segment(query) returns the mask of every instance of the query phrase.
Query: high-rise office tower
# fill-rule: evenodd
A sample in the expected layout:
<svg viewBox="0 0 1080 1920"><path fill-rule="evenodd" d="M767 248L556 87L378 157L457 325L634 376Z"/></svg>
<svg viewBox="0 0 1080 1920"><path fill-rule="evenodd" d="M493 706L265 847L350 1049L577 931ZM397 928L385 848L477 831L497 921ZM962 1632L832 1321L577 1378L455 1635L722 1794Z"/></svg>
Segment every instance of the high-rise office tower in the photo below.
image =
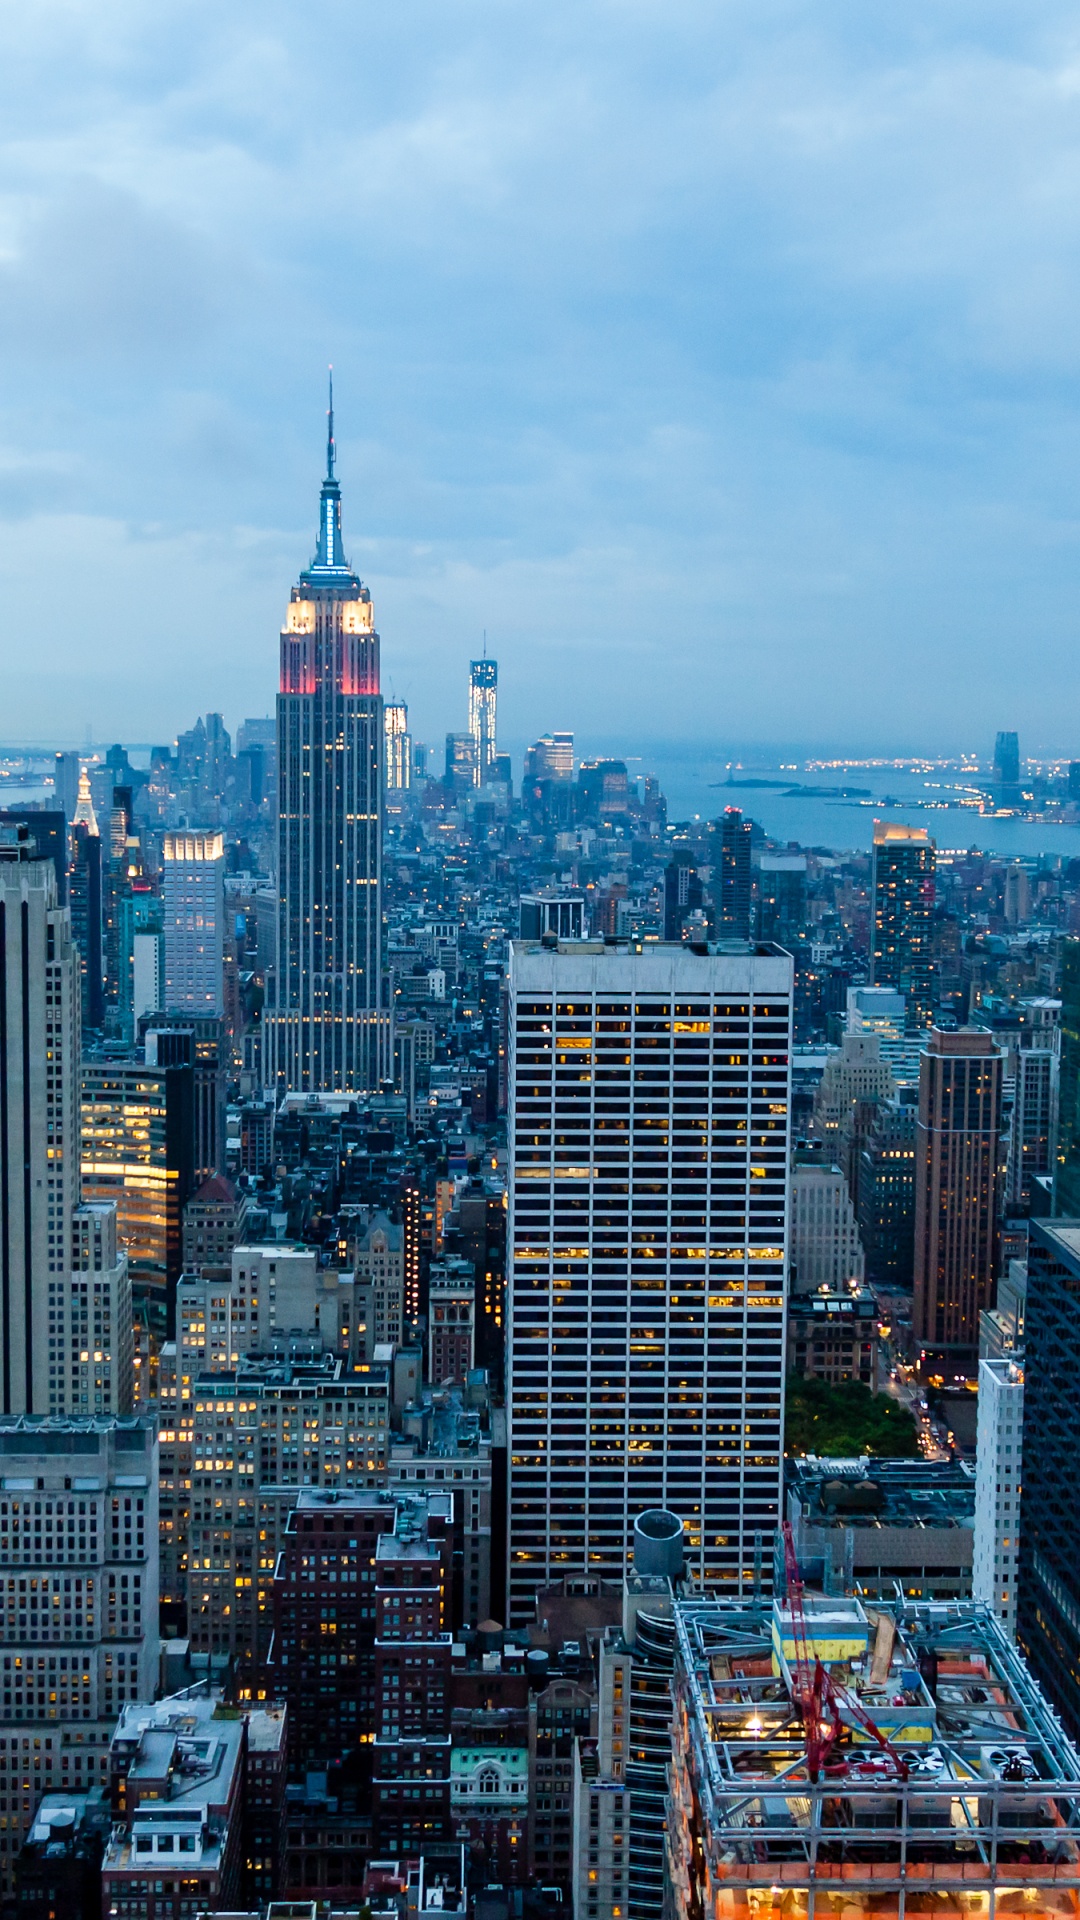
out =
<svg viewBox="0 0 1080 1920"><path fill-rule="evenodd" d="M690 915L701 911L703 904L703 887L692 852L680 852L664 871L664 939L668 942L682 942L684 925Z"/></svg>
<svg viewBox="0 0 1080 1920"><path fill-rule="evenodd" d="M916 1110L895 1099L878 1105L876 1120L861 1149L857 1188L857 1212L860 1235L865 1254L865 1275L870 1284L910 1291L913 1286L915 1195Z"/></svg>
<svg viewBox="0 0 1080 1920"><path fill-rule="evenodd" d="M1032 1181L1052 1173L1052 1149L1059 1063L1056 1048L1049 1046L1022 1046L1009 1049L1009 1070L1013 1083L1013 1102L1009 1128L1006 1201L1011 1206L1026 1205L1030 1199Z"/></svg>
<svg viewBox="0 0 1080 1920"><path fill-rule="evenodd" d="M122 947L121 902L137 869L132 857L138 850L132 835L132 789L118 784L113 790L102 849L102 912L106 1019L115 1019L120 1000L121 978L124 962Z"/></svg>
<svg viewBox="0 0 1080 1920"><path fill-rule="evenodd" d="M68 886L67 830L64 813L58 810L45 810L28 807L16 807L0 810L0 829L25 827L35 850L36 858L51 860L56 875L58 904L62 907L67 904Z"/></svg>
<svg viewBox="0 0 1080 1920"><path fill-rule="evenodd" d="M0 837L0 1412L45 1413L48 1409L50 1360L48 1279L67 1273L69 1224L79 1200L79 1089L80 1021L78 966L67 910L59 905L53 861L38 858L26 828L17 828Z"/></svg>
<svg viewBox="0 0 1080 1920"><path fill-rule="evenodd" d="M979 1359L975 1514L972 1579L972 1596L992 1609L1011 1639L1015 1638L1016 1622L1023 1442L1024 1356Z"/></svg>
<svg viewBox="0 0 1080 1920"><path fill-rule="evenodd" d="M78 752L58 752L55 757L54 786L57 805L62 810L69 825L73 822L80 795L81 785L81 764Z"/></svg>
<svg viewBox="0 0 1080 1920"><path fill-rule="evenodd" d="M231 739L225 727L222 715L218 713L208 713L206 717L206 749L204 765L204 784L208 797L220 798L224 795L231 757Z"/></svg>
<svg viewBox="0 0 1080 1920"><path fill-rule="evenodd" d="M68 910L58 905L53 861L36 858L28 831L22 827L0 839L0 1365L0 1399L3 1413L108 1415L131 1410L133 1391L130 1292L125 1255L117 1250L115 1208L80 1205L80 999L77 955L72 943Z"/></svg>
<svg viewBox="0 0 1080 1920"><path fill-rule="evenodd" d="M906 996L909 1026L919 1028L930 1026L933 1015L932 919L935 894L936 846L925 830L883 821L874 821L871 948L871 985L894 987Z"/></svg>
<svg viewBox="0 0 1080 1920"><path fill-rule="evenodd" d="M525 782L549 780L572 780L574 772L574 735L570 733L554 733L542 737L525 752Z"/></svg>
<svg viewBox="0 0 1080 1920"><path fill-rule="evenodd" d="M446 734L445 747L445 784L453 793L463 793L478 784L479 767L475 739L471 732Z"/></svg>
<svg viewBox="0 0 1080 1920"><path fill-rule="evenodd" d="M496 753L497 662L486 657L470 662L468 729L475 743L476 783L482 786L489 776Z"/></svg>
<svg viewBox="0 0 1080 1920"><path fill-rule="evenodd" d="M1080 1219L1080 940L1070 939L1062 942L1060 1048L1056 1142L1054 1154L1054 1213L1072 1219Z"/></svg>
<svg viewBox="0 0 1080 1920"><path fill-rule="evenodd" d="M815 1150L804 1153L796 1152L791 1191L791 1256L794 1269L793 1286L803 1295L820 1287L835 1293L847 1287L849 1281L864 1279L865 1259L848 1184L840 1167Z"/></svg>
<svg viewBox="0 0 1080 1920"><path fill-rule="evenodd" d="M508 1245L510 1619L528 1618L537 1587L570 1578L622 1578L634 1514L662 1506L685 1517L690 1570L711 1589L738 1595L758 1570L768 1578L768 1544L779 1517L782 1447L792 961L773 948L705 953L659 943L636 952L585 942L561 949L513 943L509 985L510 1109L510 1216Z"/></svg>
<svg viewBox="0 0 1080 1920"><path fill-rule="evenodd" d="M946 1032L933 1028L922 1057L916 1144L916 1187L913 1327L927 1373L973 1371L977 1361L980 1313L992 1304L999 1238L1003 1056L990 1034L977 1028Z"/></svg>
<svg viewBox="0 0 1080 1920"><path fill-rule="evenodd" d="M71 854L69 889L73 938L80 956L82 1021L84 1029L96 1032L101 1029L104 1019L104 981L102 845L92 799L88 773L84 767L79 776L77 796L70 834Z"/></svg>
<svg viewBox="0 0 1080 1920"><path fill-rule="evenodd" d="M164 990L164 969L163 900L145 878L132 878L120 897L118 907L118 951L120 955L116 1019L117 1037L130 1044L136 1034L138 1018L161 1007Z"/></svg>
<svg viewBox="0 0 1080 1920"><path fill-rule="evenodd" d="M10 1895L12 1870L42 1793L108 1789L109 1744L118 1713L128 1701L152 1699L158 1680L158 1422L138 1419L43 1419L11 1416L0 1420L0 1667L0 1760L8 1805L0 1826L0 1894Z"/></svg>
<svg viewBox="0 0 1080 1920"><path fill-rule="evenodd" d="M101 841L96 831L78 823L72 830L72 863L69 884L73 938L78 952L81 984L82 1023L85 1030L97 1032L103 1027L104 1014Z"/></svg>
<svg viewBox="0 0 1080 1920"><path fill-rule="evenodd" d="M139 1025L147 1065L173 1069L193 1068L194 1118L193 1178L196 1186L225 1167L226 1085L229 1056L229 1043L222 1015L176 1013L169 1011L149 1016Z"/></svg>
<svg viewBox="0 0 1080 1920"><path fill-rule="evenodd" d="M617 760L596 760L582 763L579 769L577 799L578 815L582 824L602 825L620 819L628 813L630 801L629 779L625 762Z"/></svg>
<svg viewBox="0 0 1080 1920"><path fill-rule="evenodd" d="M1080 1554L1077 1550L1075 1462L1080 1455L1080 1234L1075 1217L1067 1220L1031 1220L1024 1320L1023 1485L1020 1519L1017 1639L1038 1681L1064 1719L1069 1736L1080 1739Z"/></svg>
<svg viewBox="0 0 1080 1920"><path fill-rule="evenodd" d="M412 743L408 728L408 711L406 703L387 701L384 707L384 726L386 789L388 793L397 793L410 789L412 782Z"/></svg>
<svg viewBox="0 0 1080 1920"><path fill-rule="evenodd" d="M331 392L326 475L322 485L317 552L293 589L281 641L281 674L278 704L279 821L278 870L280 901L277 964L271 1017L276 1079L293 1091L351 1091L375 1090L388 1073L388 1018L383 1008L381 886L384 736L379 655L370 594L345 559L342 540L340 485L336 476Z"/></svg>
<svg viewBox="0 0 1080 1920"><path fill-rule="evenodd" d="M718 934L723 938L747 939L750 929L751 903L751 824L737 808L728 807L713 834L715 848L713 885L717 909Z"/></svg>
<svg viewBox="0 0 1080 1920"><path fill-rule="evenodd" d="M111 1202L85 1201L74 1210L70 1226L70 1276L49 1280L50 1348L49 1413L85 1417L129 1415L134 1409L134 1358L131 1285L126 1252L118 1244L116 1206Z"/></svg>
<svg viewBox="0 0 1080 1920"><path fill-rule="evenodd" d="M994 756L994 781L998 799L1004 805L1014 804L1018 801L1020 792L1020 765L1018 735L1015 731L999 731L996 737Z"/></svg>
<svg viewBox="0 0 1080 1920"><path fill-rule="evenodd" d="M167 1010L213 1015L222 1011L223 1002L224 930L224 845L221 831L178 830L165 832L163 848L164 876L165 1000Z"/></svg>
<svg viewBox="0 0 1080 1920"><path fill-rule="evenodd" d="M760 856L757 912L759 937L789 947L796 941L805 929L807 906L807 859L805 854L765 854Z"/></svg>
<svg viewBox="0 0 1080 1920"><path fill-rule="evenodd" d="M115 1049L88 1053L82 1068L82 1182L84 1199L115 1202L118 1240L128 1255L133 1286L141 1296L157 1299L165 1311L182 1266L182 1210L195 1188L195 1078L193 1065L162 1066L149 1064L136 1049L116 1057Z"/></svg>

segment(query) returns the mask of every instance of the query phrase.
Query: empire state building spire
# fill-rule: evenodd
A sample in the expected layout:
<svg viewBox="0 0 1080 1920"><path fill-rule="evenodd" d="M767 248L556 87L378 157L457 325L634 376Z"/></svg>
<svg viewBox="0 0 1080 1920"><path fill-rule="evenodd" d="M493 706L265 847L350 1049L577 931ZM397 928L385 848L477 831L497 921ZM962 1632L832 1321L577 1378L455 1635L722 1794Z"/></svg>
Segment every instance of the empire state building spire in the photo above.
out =
<svg viewBox="0 0 1080 1920"><path fill-rule="evenodd" d="M334 435L333 381L331 368L329 380L329 403L327 417L327 445L326 474L321 487L318 544L315 556L302 582L310 578L314 582L333 576L337 579L355 578L344 555L342 539L340 486L336 476L336 444Z"/></svg>

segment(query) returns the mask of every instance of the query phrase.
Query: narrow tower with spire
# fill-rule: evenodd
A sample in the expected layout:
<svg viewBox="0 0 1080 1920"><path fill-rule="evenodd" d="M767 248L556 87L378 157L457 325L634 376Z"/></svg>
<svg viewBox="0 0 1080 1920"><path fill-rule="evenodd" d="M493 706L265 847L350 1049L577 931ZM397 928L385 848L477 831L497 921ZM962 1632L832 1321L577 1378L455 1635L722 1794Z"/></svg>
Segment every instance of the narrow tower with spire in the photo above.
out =
<svg viewBox="0 0 1080 1920"><path fill-rule="evenodd" d="M380 691L379 646L370 594L344 556L336 453L331 372L325 477L321 489L316 555L293 587L281 641L277 729L279 777L278 952L267 1023L272 1052L268 1066L280 1090L358 1092L376 1090L387 1074L389 1021L383 1002L381 860L383 800L383 705Z"/></svg>

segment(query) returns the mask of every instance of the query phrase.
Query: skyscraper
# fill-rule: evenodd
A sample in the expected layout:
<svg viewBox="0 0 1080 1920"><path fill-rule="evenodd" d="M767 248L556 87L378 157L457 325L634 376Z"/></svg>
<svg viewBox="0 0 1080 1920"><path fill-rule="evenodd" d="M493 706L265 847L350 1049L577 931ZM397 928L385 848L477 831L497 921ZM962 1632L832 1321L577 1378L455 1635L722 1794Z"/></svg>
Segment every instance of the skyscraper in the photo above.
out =
<svg viewBox="0 0 1080 1920"><path fill-rule="evenodd" d="M16 807L0 810L0 829L25 826L35 850L36 857L51 860L56 874L58 903L61 907L67 904L68 870L66 821L63 812L58 810L45 810L29 807Z"/></svg>
<svg viewBox="0 0 1080 1920"><path fill-rule="evenodd" d="M164 834L165 1005L169 1010L213 1015L222 1011L224 952L224 845L221 831L175 830ZM146 1008L134 1008L136 1016Z"/></svg>
<svg viewBox="0 0 1080 1920"><path fill-rule="evenodd" d="M1036 1677L1063 1718L1069 1735L1080 1739L1080 1555L1077 1550L1075 1462L1080 1455L1080 1227L1075 1216L1069 1220L1031 1220L1024 1325L1023 1452L1022 1506L1014 1493L1013 1514L1019 1513L1019 1571L1017 1605L1017 1640Z"/></svg>
<svg viewBox="0 0 1080 1920"><path fill-rule="evenodd" d="M468 729L475 743L476 784L483 785L488 777L496 754L497 662L486 657L470 662Z"/></svg>
<svg viewBox="0 0 1080 1920"><path fill-rule="evenodd" d="M1054 1213L1072 1219L1080 1219L1080 940L1070 939L1062 943L1061 974L1061 1026L1057 1131L1054 1161Z"/></svg>
<svg viewBox="0 0 1080 1920"><path fill-rule="evenodd" d="M388 1018L383 1009L381 875L384 734L378 643L370 594L343 555L340 486L336 476L331 389L326 474L322 485L317 553L294 587L281 640L281 671L278 713L279 812L278 879L280 897L277 966L269 1024L274 1043L273 1070L279 1083L297 1092L375 1090L388 1072Z"/></svg>
<svg viewBox="0 0 1080 1920"><path fill-rule="evenodd" d="M133 1388L130 1295L126 1258L117 1250L115 1208L80 1206L80 997L77 954L72 944L69 911L58 903L54 863L36 857L26 828L0 836L0 1410L5 1414L106 1414L130 1411Z"/></svg>
<svg viewBox="0 0 1080 1920"><path fill-rule="evenodd" d="M69 888L73 937L80 959L82 1019L84 1029L99 1031L104 1021L102 846L92 800L88 775L84 767L79 777L77 800L71 830L71 864Z"/></svg>
<svg viewBox="0 0 1080 1920"><path fill-rule="evenodd" d="M73 822L81 791L81 769L80 758L77 752L58 752L55 757L54 786L57 804L64 813L69 826Z"/></svg>
<svg viewBox="0 0 1080 1920"><path fill-rule="evenodd" d="M766 854L761 855L759 865L758 929L759 937L790 948L803 932L806 925L807 899L807 859L805 854Z"/></svg>
<svg viewBox="0 0 1080 1920"><path fill-rule="evenodd" d="M387 793L398 793L411 787L412 766L411 739L408 729L408 711L406 702L385 702L384 717L386 787Z"/></svg>
<svg viewBox="0 0 1080 1920"><path fill-rule="evenodd" d="M542 737L526 750L524 774L526 783L550 780L572 780L574 772L574 735L570 733L554 733Z"/></svg>
<svg viewBox="0 0 1080 1920"><path fill-rule="evenodd" d="M682 941L685 922L692 913L700 913L703 903L702 883L696 869L695 856L685 849L677 854L664 872L664 941L678 943Z"/></svg>
<svg viewBox="0 0 1080 1920"><path fill-rule="evenodd" d="M722 938L747 939L750 929L751 903L751 824L736 807L725 808L718 834L714 826L714 892L717 908L718 932Z"/></svg>
<svg viewBox="0 0 1080 1920"><path fill-rule="evenodd" d="M935 895L936 847L925 830L889 822L874 821L871 948L871 985L894 987L906 996L909 1025L918 1029L930 1026L933 1015L932 919Z"/></svg>
<svg viewBox="0 0 1080 1920"><path fill-rule="evenodd" d="M108 1789L108 1747L119 1712L128 1701L149 1701L157 1688L160 1651L158 1596L159 1528L157 1420L132 1419L47 1419L10 1416L0 1420L0 1648L4 1686L0 1722L0 1756L5 1780L27 1779L23 1794L12 1788L0 1833L0 1896L10 1898L12 1870L42 1794ZM57 1908L74 1916L81 1911L80 1901L60 1902Z"/></svg>
<svg viewBox="0 0 1080 1920"><path fill-rule="evenodd" d="M510 964L509 1483L510 1620L530 1616L536 1588L564 1578L622 1578L632 1517L646 1507L666 1507L686 1518L689 1567L708 1587L738 1595L760 1565L767 1576L768 1544L778 1520L781 1480L792 961L774 948L710 953L660 944L633 951L584 942L561 948L514 942Z"/></svg>
<svg viewBox="0 0 1080 1920"><path fill-rule="evenodd" d="M446 734L445 753L445 784L452 793L460 794L466 792L479 783L479 768L476 739L471 732L451 733Z"/></svg>
<svg viewBox="0 0 1080 1920"><path fill-rule="evenodd" d="M1023 1441L1024 1366L1022 1357L982 1357L979 1364L975 1518L973 1552L973 1597L991 1608L1011 1639L1015 1639Z"/></svg>
<svg viewBox="0 0 1080 1920"><path fill-rule="evenodd" d="M976 1028L947 1033L933 1028L921 1061L919 1116L916 1131L916 1192L913 1324L925 1371L972 1372L977 1362L980 1312L992 1304L998 1252L1003 1056L990 1034Z"/></svg>
<svg viewBox="0 0 1080 1920"><path fill-rule="evenodd" d="M117 1057L114 1049L88 1054L82 1066L82 1185L86 1199L115 1202L118 1240L129 1256L132 1282L139 1297L156 1298L169 1311L170 1295L181 1270L183 1209L195 1188L195 1078L193 1066L148 1065L136 1050Z"/></svg>
<svg viewBox="0 0 1080 1920"><path fill-rule="evenodd" d="M866 1278L871 1284L911 1291L913 1285L915 1188L916 1111L896 1099L879 1104L873 1128L862 1147L856 1188L859 1231L865 1254Z"/></svg>
<svg viewBox="0 0 1080 1920"><path fill-rule="evenodd" d="M1012 805L1018 801L1020 792L1020 765L1018 735L1015 731L999 731L996 737L994 757L994 783L999 804Z"/></svg>
<svg viewBox="0 0 1080 1920"><path fill-rule="evenodd" d="M26 828L18 827L0 837L0 1412L42 1413L48 1410L50 1353L48 1277L67 1272L69 1223L79 1200L79 1087L80 1021L78 969L67 910L59 905L53 861L38 858Z"/></svg>

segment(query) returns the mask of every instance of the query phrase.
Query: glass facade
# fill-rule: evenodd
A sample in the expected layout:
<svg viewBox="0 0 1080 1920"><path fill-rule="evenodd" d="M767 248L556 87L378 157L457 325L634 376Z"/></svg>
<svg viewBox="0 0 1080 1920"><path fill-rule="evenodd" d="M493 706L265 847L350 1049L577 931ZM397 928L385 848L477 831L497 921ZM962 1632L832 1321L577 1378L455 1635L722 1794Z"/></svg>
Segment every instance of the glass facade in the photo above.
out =
<svg viewBox="0 0 1080 1920"><path fill-rule="evenodd" d="M1080 1736L1080 1563L1076 1535L1076 1471L1080 1448L1080 1222L1032 1220L1030 1232L1025 1337L1023 1432L1023 1489L1020 1522L1020 1551L1016 1637L1041 1687L1057 1709L1072 1739Z"/></svg>

